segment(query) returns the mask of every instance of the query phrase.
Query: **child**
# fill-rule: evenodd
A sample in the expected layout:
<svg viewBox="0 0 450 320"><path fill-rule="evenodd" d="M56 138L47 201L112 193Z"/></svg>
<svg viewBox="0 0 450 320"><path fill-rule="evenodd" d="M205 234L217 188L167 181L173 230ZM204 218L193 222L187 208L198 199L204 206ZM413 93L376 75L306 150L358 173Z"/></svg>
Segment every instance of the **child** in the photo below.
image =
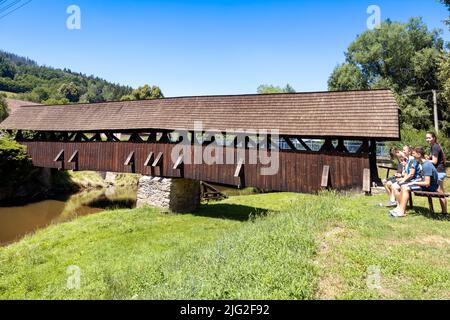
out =
<svg viewBox="0 0 450 320"><path fill-rule="evenodd" d="M425 153L423 147L418 147L413 150L412 154L415 159L422 167L423 180L408 183L401 186L401 194L399 198L399 204L396 209L390 211L390 215L394 217L405 217L407 204L411 195L411 190L419 190L426 191L435 192L439 189L438 177L438 173L436 169L430 161L424 160Z"/></svg>

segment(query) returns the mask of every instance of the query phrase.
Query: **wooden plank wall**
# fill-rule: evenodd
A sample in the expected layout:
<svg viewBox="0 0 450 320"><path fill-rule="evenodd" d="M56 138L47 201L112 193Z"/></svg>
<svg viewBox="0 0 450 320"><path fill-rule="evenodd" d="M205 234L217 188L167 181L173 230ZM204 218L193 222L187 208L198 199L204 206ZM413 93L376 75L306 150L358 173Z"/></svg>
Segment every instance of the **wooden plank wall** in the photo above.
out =
<svg viewBox="0 0 450 320"><path fill-rule="evenodd" d="M250 150L245 151L245 162L241 177L235 177L237 162L236 148L234 151L234 164L184 164L181 169L173 169L174 164L171 158L171 152L176 144L156 143L107 142L47 142L27 141L21 143L27 147L27 151L36 167L75 169L75 163L68 163L69 158L78 150L78 170L122 172L135 172L141 174L168 177L180 177L227 185L255 187L272 191L282 191L312 193L321 189L323 166L329 166L329 176L331 188L339 190L354 189L363 189L363 170L370 168L369 154L322 153L301 151L279 151L279 169L275 175L262 175L260 170L269 165L255 164L248 164ZM144 164L150 152L154 152L152 163L159 153L163 152L162 166L153 168ZM53 160L64 149L64 165ZM134 152L134 165L124 165L131 152ZM200 155L206 146L197 146ZM226 152L224 148L224 160Z"/></svg>

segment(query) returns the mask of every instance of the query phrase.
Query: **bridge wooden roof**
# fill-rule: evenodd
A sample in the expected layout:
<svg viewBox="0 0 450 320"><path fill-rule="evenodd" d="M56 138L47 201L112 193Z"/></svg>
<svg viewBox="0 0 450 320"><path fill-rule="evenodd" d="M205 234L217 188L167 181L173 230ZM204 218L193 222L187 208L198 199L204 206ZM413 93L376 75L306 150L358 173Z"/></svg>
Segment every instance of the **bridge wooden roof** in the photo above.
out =
<svg viewBox="0 0 450 320"><path fill-rule="evenodd" d="M391 90L369 90L367 91L324 92L281 94L181 97L151 100L45 106L26 106L19 108L0 125L0 129L47 131L80 131L87 132L157 129L172 130L179 129L194 130L194 121L202 121L204 130L216 129L222 131L229 129L278 129L281 135L296 135L306 137L319 137L374 138L386 140L399 140L399 108Z"/></svg>

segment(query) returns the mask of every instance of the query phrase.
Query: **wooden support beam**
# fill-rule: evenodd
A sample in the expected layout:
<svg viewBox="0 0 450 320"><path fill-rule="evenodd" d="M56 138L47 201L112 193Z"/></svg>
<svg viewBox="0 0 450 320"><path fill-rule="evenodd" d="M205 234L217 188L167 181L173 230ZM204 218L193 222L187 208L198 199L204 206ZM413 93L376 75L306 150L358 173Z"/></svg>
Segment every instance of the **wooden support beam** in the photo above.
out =
<svg viewBox="0 0 450 320"><path fill-rule="evenodd" d="M235 148L239 147L238 146L238 138L236 135L235 137L232 141L232 142L231 146Z"/></svg>
<svg viewBox="0 0 450 320"><path fill-rule="evenodd" d="M321 187L324 188L328 188L330 184L329 178L330 174L330 167L328 165L324 165L323 168L322 172Z"/></svg>
<svg viewBox="0 0 450 320"><path fill-rule="evenodd" d="M174 170L182 168L183 164L183 155L180 155L175 163L173 167Z"/></svg>
<svg viewBox="0 0 450 320"><path fill-rule="evenodd" d="M21 130L18 130L16 134L15 139L16 141L20 141L24 140L24 138Z"/></svg>
<svg viewBox="0 0 450 320"><path fill-rule="evenodd" d="M362 144L358 149L356 153L358 154L363 153L369 153L370 151L369 143L368 140L363 140Z"/></svg>
<svg viewBox="0 0 450 320"><path fill-rule="evenodd" d="M244 167L243 165L244 161L241 157L241 159L239 159L234 175L235 179L236 178L241 176L243 172Z"/></svg>
<svg viewBox="0 0 450 320"><path fill-rule="evenodd" d="M73 154L71 156L68 161L69 163L73 163L78 161L78 150L75 150Z"/></svg>
<svg viewBox="0 0 450 320"><path fill-rule="evenodd" d="M203 146L207 146L213 144L217 143L216 142L216 139L214 135L209 139L209 141L204 140L203 142Z"/></svg>
<svg viewBox="0 0 450 320"><path fill-rule="evenodd" d="M60 134L59 139L60 141L67 142L68 140L68 132L64 132Z"/></svg>
<svg viewBox="0 0 450 320"><path fill-rule="evenodd" d="M160 138L158 142L161 143L168 143L172 142L170 140L169 132L163 132L161 137Z"/></svg>
<svg viewBox="0 0 450 320"><path fill-rule="evenodd" d="M129 139L129 142L134 142L139 143L144 142L143 140L138 133L132 133Z"/></svg>
<svg viewBox="0 0 450 320"><path fill-rule="evenodd" d="M366 168L363 171L363 185L362 190L367 194L365 195L370 195L371 193L371 180L370 169Z"/></svg>
<svg viewBox="0 0 450 320"><path fill-rule="evenodd" d="M60 151L54 159L53 161L55 162L59 162L58 170L64 170L64 149L61 149Z"/></svg>
<svg viewBox="0 0 450 320"><path fill-rule="evenodd" d="M294 138L304 147L306 151L311 151L311 148L299 137Z"/></svg>
<svg viewBox="0 0 450 320"><path fill-rule="evenodd" d="M54 159L53 161L55 162L59 161L63 161L64 159L64 149L61 149L60 151Z"/></svg>
<svg viewBox="0 0 450 320"><path fill-rule="evenodd" d="M152 160L153 162L154 154L153 152L150 152L147 157L144 163L144 166L151 166Z"/></svg>
<svg viewBox="0 0 450 320"><path fill-rule="evenodd" d="M433 203L433 199L432 197L428 197L429 208L431 213L433 214L435 213ZM412 195L411 196L412 198Z"/></svg>
<svg viewBox="0 0 450 320"><path fill-rule="evenodd" d="M335 151L335 148L333 144L332 145L332 140L331 138L327 138L322 146L319 151L320 152L331 152Z"/></svg>
<svg viewBox="0 0 450 320"><path fill-rule="evenodd" d="M261 147L265 149L271 149L271 135L266 135L266 138L262 141L260 143Z"/></svg>
<svg viewBox="0 0 450 320"><path fill-rule="evenodd" d="M68 135L67 140L67 141L71 141L76 135L76 133L72 133Z"/></svg>
<svg viewBox="0 0 450 320"><path fill-rule="evenodd" d="M270 135L269 149L272 148L273 148L277 150L281 149L280 148L279 141L280 143L279 139L276 141L273 140L271 136Z"/></svg>
<svg viewBox="0 0 450 320"><path fill-rule="evenodd" d="M77 133L74 140L75 142L90 141L90 139L83 133Z"/></svg>
<svg viewBox="0 0 450 320"><path fill-rule="evenodd" d="M290 149L294 151L298 150L292 142L289 137L284 136L282 137L285 142L286 142Z"/></svg>
<svg viewBox="0 0 450 320"><path fill-rule="evenodd" d="M183 178L184 176L184 168L183 155L179 155L179 156L173 167L173 170L179 170L180 176L181 177Z"/></svg>
<svg viewBox="0 0 450 320"><path fill-rule="evenodd" d="M68 161L68 163L74 163L75 165L74 171L78 171L79 169L78 154L79 154L78 150L75 150L73 154L71 156Z"/></svg>
<svg viewBox="0 0 450 320"><path fill-rule="evenodd" d="M147 140L147 142L151 143L155 143L157 140L157 133L152 131L152 132L149 133Z"/></svg>
<svg viewBox="0 0 450 320"><path fill-rule="evenodd" d="M337 144L336 151L338 152L349 153L349 152L344 143L344 140L343 139L339 139L338 142L338 146Z"/></svg>
<svg viewBox="0 0 450 320"><path fill-rule="evenodd" d="M377 160L377 154L376 156L377 149L376 142L375 140L371 140L370 145L369 158L371 174L371 183L373 183L376 185L382 185L382 183L378 173Z"/></svg>
<svg viewBox="0 0 450 320"><path fill-rule="evenodd" d="M135 153L133 150L128 156L125 161L124 164L126 166L130 166L131 168L131 173L135 173L136 172L135 159Z"/></svg>
<svg viewBox="0 0 450 320"><path fill-rule="evenodd" d="M114 133L110 132L106 132L105 134L107 138L107 141L110 142L120 142L120 139L115 136Z"/></svg>
<svg viewBox="0 0 450 320"><path fill-rule="evenodd" d="M124 164L126 166L132 165L134 162L134 156L135 154L133 150L132 152L130 152L125 161Z"/></svg>
<svg viewBox="0 0 450 320"><path fill-rule="evenodd" d="M162 163L163 153L161 152L160 151L152 164L152 167L156 167L161 165Z"/></svg>
<svg viewBox="0 0 450 320"><path fill-rule="evenodd" d="M47 135L49 136L49 140L52 141L57 141L57 138L55 133L53 132L51 132Z"/></svg>
<svg viewBox="0 0 450 320"><path fill-rule="evenodd" d="M239 178L238 188L242 188L245 187L245 178L244 163L244 159L240 158L238 161L238 162L234 175L235 178Z"/></svg>
<svg viewBox="0 0 450 320"><path fill-rule="evenodd" d="M98 142L102 141L101 134L99 133L95 133L93 137L88 140L91 141L100 141Z"/></svg>
<svg viewBox="0 0 450 320"><path fill-rule="evenodd" d="M246 149L253 148L258 148L258 144L256 140L255 142L254 140L249 137L251 136L245 136L244 140L245 142L245 147ZM256 139L258 139L257 137Z"/></svg>

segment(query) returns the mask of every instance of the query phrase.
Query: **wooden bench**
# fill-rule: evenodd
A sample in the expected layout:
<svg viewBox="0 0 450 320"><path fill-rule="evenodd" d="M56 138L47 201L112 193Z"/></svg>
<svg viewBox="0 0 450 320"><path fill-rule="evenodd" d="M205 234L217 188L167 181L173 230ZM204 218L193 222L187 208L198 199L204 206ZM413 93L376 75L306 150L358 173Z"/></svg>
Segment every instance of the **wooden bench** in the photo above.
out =
<svg viewBox="0 0 450 320"><path fill-rule="evenodd" d="M387 180L389 177L390 170L398 171L397 170L397 168L390 166L378 165L378 167L383 169L387 169L386 178Z"/></svg>
<svg viewBox="0 0 450 320"><path fill-rule="evenodd" d="M411 194L409 202L410 208L413 208L413 195L417 196L418 197L426 197L428 198L429 208L431 213L433 214L435 213L433 203L433 198L440 198L438 199L445 198L450 198L450 193L429 192L427 192L429 191L412 191Z"/></svg>

